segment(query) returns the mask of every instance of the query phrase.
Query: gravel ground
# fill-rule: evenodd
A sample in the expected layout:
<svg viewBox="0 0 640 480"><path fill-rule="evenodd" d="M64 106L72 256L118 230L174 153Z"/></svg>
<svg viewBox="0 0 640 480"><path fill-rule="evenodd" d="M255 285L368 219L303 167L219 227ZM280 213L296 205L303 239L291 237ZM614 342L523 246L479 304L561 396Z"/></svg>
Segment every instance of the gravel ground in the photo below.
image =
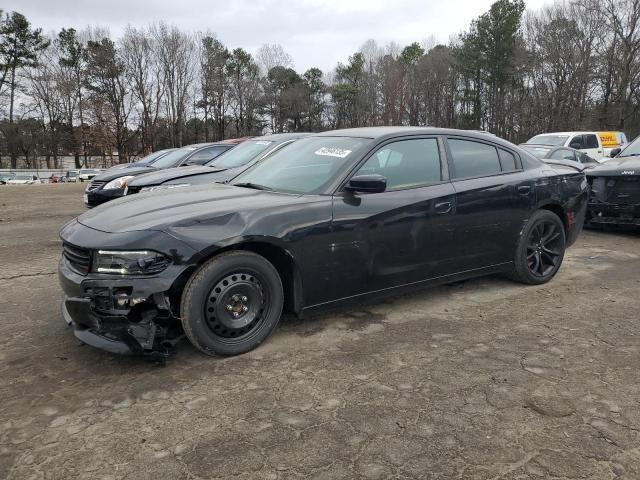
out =
<svg viewBox="0 0 640 480"><path fill-rule="evenodd" d="M202 356L185 341L179 345L177 355L164 367L135 358L113 356L79 344L62 320L59 307L60 293L55 271L60 248L57 232L64 222L82 212L81 185L0 186L0 479L199 479L222 478L297 479L412 478L419 479L640 478L640 359L638 319L640 308L640 234L585 232L570 251L558 276L547 286L527 287L499 278L486 278L347 307L304 320L286 319L263 347L237 358L219 359Z"/></svg>

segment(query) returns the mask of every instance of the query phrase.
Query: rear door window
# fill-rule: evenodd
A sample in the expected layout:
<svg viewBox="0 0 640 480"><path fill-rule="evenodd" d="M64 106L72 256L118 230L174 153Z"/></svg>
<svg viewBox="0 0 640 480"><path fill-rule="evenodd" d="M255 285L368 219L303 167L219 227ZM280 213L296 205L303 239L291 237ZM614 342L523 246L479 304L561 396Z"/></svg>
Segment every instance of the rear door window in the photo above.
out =
<svg viewBox="0 0 640 480"><path fill-rule="evenodd" d="M595 149L599 148L598 137L594 134L587 134L583 136L584 138L584 147L582 148L589 149Z"/></svg>
<svg viewBox="0 0 640 480"><path fill-rule="evenodd" d="M447 139L452 158L453 168L453 178L459 179L464 178L478 177L495 175L502 173L501 162L498 153L497 148L491 145L470 140L454 139Z"/></svg>
<svg viewBox="0 0 640 480"><path fill-rule="evenodd" d="M499 157L501 166L503 172L508 172L512 171L519 170L519 165L515 155L508 151L501 148L498 148Z"/></svg>

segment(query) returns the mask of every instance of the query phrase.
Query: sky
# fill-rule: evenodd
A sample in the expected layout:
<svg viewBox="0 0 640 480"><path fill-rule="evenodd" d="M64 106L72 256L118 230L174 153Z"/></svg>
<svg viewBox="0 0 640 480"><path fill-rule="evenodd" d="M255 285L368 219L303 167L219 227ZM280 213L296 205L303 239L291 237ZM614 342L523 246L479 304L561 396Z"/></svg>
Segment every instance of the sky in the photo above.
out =
<svg viewBox="0 0 640 480"><path fill-rule="evenodd" d="M339 61L345 62L368 39L375 39L381 47L392 41L403 47L415 41L421 43L431 37L439 42L447 43L451 35L467 29L471 21L489 8L494 0L229 0L4 0L2 7L5 12L14 10L24 14L33 26L42 28L45 33L71 27L81 30L89 25L106 27L114 38L118 38L128 24L138 27L161 21L178 26L182 30L194 32L212 32L230 49L240 47L254 54L262 44L279 44L292 56L296 70L302 71L315 66L326 72L331 71ZM551 2L551 0L525 0L528 8L535 9Z"/></svg>

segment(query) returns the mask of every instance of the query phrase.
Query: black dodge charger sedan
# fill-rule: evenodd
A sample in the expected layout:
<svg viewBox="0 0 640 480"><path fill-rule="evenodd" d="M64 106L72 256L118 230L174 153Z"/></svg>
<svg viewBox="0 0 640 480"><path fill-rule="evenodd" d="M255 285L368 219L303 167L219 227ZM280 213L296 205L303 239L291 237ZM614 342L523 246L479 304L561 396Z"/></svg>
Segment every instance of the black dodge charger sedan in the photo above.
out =
<svg viewBox="0 0 640 480"><path fill-rule="evenodd" d="M588 187L584 174L571 168L547 165L511 143L484 134L434 128L380 127L332 131L297 140L234 179L232 184L212 184L126 197L88 212L67 224L61 231L63 254L59 264L59 277L64 292L63 317L83 342L112 352L156 354L176 342L183 334L205 354L234 355L253 349L269 336L285 310L298 314L337 301L418 284L437 284L493 273L506 273L517 281L532 285L548 282L560 268L566 247L573 243L582 227L587 203Z"/></svg>
<svg viewBox="0 0 640 480"><path fill-rule="evenodd" d="M623 225L640 227L640 136L621 150L614 151L617 155L612 159L586 172L588 181L591 186L591 193L588 206L587 221L588 226Z"/></svg>
<svg viewBox="0 0 640 480"><path fill-rule="evenodd" d="M124 196L127 185L137 176L160 170L178 167L186 168L192 165L202 165L237 145L242 139L232 139L214 143L194 144L173 150L152 163L137 165L132 165L124 169L109 170L99 175L95 176L85 190L84 201L86 207L91 208L111 200Z"/></svg>

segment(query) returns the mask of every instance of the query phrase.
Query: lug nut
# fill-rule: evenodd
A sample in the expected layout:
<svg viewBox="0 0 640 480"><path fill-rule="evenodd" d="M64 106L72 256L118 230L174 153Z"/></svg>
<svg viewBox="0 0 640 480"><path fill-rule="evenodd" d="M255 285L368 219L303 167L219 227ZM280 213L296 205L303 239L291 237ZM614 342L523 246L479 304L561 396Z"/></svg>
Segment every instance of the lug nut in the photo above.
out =
<svg viewBox="0 0 640 480"><path fill-rule="evenodd" d="M229 304L227 305L226 306L227 311L232 311L233 307L233 306Z"/></svg>
<svg viewBox="0 0 640 480"><path fill-rule="evenodd" d="M244 303L245 302L248 300L246 296L242 296L241 299Z"/></svg>
<svg viewBox="0 0 640 480"><path fill-rule="evenodd" d="M243 306L242 308L243 312L244 312L248 311L248 307L247 306Z"/></svg>

